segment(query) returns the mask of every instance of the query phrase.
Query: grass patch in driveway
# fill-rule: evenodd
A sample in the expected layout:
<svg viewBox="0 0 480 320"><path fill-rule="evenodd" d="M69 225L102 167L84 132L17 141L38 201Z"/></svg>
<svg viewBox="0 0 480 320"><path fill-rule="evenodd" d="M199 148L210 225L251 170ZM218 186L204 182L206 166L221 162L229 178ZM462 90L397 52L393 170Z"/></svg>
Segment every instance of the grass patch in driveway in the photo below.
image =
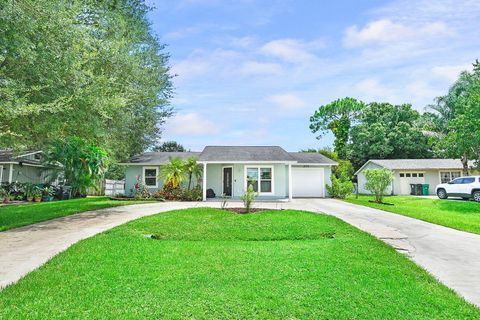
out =
<svg viewBox="0 0 480 320"><path fill-rule="evenodd" d="M386 205L369 202L374 196L360 195L357 200L354 196L349 197L346 201L353 203L404 215L436 224L456 229L473 233L480 234L480 204L473 201L455 200L447 200L424 198L409 196L386 196L383 201L394 205Z"/></svg>
<svg viewBox="0 0 480 320"><path fill-rule="evenodd" d="M334 217L297 211L266 211L258 214L240 215L216 209L197 208L169 212L139 219L78 243L17 283L0 292L0 319L32 318L96 319L100 318L133 319L350 319L479 319L480 310L467 303L405 257L383 243ZM146 235L155 235L155 240Z"/></svg>
<svg viewBox="0 0 480 320"><path fill-rule="evenodd" d="M101 209L111 207L141 203L145 203L145 201L138 202L134 201L122 201L112 200L108 197L88 197L86 198L47 202L2 206L0 208L0 231L4 231L10 229L65 216L87 211Z"/></svg>

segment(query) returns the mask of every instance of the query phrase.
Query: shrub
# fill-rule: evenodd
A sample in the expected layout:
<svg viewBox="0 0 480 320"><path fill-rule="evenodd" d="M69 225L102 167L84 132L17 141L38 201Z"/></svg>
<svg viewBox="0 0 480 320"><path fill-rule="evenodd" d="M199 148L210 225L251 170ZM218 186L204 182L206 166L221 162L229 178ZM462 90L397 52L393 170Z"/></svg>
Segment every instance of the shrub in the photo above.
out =
<svg viewBox="0 0 480 320"><path fill-rule="evenodd" d="M344 199L352 193L353 189L353 184L351 180L343 176L339 178L336 177L334 173L331 176L331 185L326 185L326 188L330 196L334 198Z"/></svg>
<svg viewBox="0 0 480 320"><path fill-rule="evenodd" d="M257 195L258 194L254 191L252 183L251 185L250 183L247 189L243 195L241 197L242 200L247 213L250 212L251 206L255 199Z"/></svg>
<svg viewBox="0 0 480 320"><path fill-rule="evenodd" d="M137 176L136 179L136 183L134 187L134 189L132 189L133 197L136 199L148 199L152 198L152 194L151 193L141 179L140 176Z"/></svg>
<svg viewBox="0 0 480 320"><path fill-rule="evenodd" d="M193 188L189 190L190 189L183 190L182 197L182 199L180 200L187 201L201 201L203 197L202 190L202 188L198 186L197 186Z"/></svg>
<svg viewBox="0 0 480 320"><path fill-rule="evenodd" d="M382 203L385 192L387 188L391 183L394 179L393 172L387 169L368 169L364 171L364 173L367 181L365 185L365 189L371 192L375 195L375 202Z"/></svg>

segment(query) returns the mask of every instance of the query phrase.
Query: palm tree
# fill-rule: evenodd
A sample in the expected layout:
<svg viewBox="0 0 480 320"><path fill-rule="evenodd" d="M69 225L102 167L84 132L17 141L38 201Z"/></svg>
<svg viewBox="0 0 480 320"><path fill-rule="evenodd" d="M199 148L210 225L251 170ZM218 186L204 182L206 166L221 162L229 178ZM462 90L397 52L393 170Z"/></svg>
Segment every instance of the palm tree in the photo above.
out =
<svg viewBox="0 0 480 320"><path fill-rule="evenodd" d="M201 178L202 174L202 170L200 168L197 163L197 158L195 157L190 157L185 160L184 164L184 168L186 173L188 177L188 190L192 189L191 188L191 184L193 176L197 181Z"/></svg>
<svg viewBox="0 0 480 320"><path fill-rule="evenodd" d="M165 182L164 187L175 189L179 188L181 184L185 178L185 164L179 159L175 158L170 160L168 164L162 166L160 175L165 178Z"/></svg>

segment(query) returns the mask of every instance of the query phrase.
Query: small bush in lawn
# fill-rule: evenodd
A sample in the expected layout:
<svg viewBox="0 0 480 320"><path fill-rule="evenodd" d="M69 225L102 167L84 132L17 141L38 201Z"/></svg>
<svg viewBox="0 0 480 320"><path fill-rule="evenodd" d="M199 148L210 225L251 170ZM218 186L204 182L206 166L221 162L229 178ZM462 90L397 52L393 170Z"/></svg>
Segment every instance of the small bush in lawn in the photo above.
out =
<svg viewBox="0 0 480 320"><path fill-rule="evenodd" d="M133 190L132 189L133 197L136 199L148 199L152 198L152 195L145 184L143 182L140 177L141 176L137 176L136 179L136 183Z"/></svg>
<svg viewBox="0 0 480 320"><path fill-rule="evenodd" d="M331 176L331 185L326 185L327 190L330 196L334 198L343 199L344 199L351 194L352 194L353 188L353 182L349 179L343 176L339 178L337 178L333 173Z"/></svg>
<svg viewBox="0 0 480 320"><path fill-rule="evenodd" d="M364 171L366 179L365 189L371 192L375 195L375 203L383 203L383 198L385 194L386 189L391 183L394 179L393 171L386 169L368 169Z"/></svg>
<svg viewBox="0 0 480 320"><path fill-rule="evenodd" d="M255 199L257 195L258 194L254 191L253 186L254 185L250 184L245 192L241 197L242 200L247 213L249 213L250 212L251 206Z"/></svg>

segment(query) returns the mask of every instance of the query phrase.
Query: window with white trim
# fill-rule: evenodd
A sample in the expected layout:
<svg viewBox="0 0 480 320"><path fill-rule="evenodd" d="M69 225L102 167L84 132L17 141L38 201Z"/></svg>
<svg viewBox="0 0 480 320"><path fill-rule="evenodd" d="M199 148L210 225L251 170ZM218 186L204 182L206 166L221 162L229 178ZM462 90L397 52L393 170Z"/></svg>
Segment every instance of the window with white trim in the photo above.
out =
<svg viewBox="0 0 480 320"><path fill-rule="evenodd" d="M462 173L461 171L441 171L440 174L441 183L447 183L457 178L461 177Z"/></svg>
<svg viewBox="0 0 480 320"><path fill-rule="evenodd" d="M246 169L246 177L245 186L247 189L249 185L252 185L255 192L259 192L261 194L266 194L273 193L273 167L255 167L247 166Z"/></svg>
<svg viewBox="0 0 480 320"><path fill-rule="evenodd" d="M159 186L157 184L158 168L154 167L144 167L143 169L144 173L143 171L144 182L147 187L155 187Z"/></svg>

